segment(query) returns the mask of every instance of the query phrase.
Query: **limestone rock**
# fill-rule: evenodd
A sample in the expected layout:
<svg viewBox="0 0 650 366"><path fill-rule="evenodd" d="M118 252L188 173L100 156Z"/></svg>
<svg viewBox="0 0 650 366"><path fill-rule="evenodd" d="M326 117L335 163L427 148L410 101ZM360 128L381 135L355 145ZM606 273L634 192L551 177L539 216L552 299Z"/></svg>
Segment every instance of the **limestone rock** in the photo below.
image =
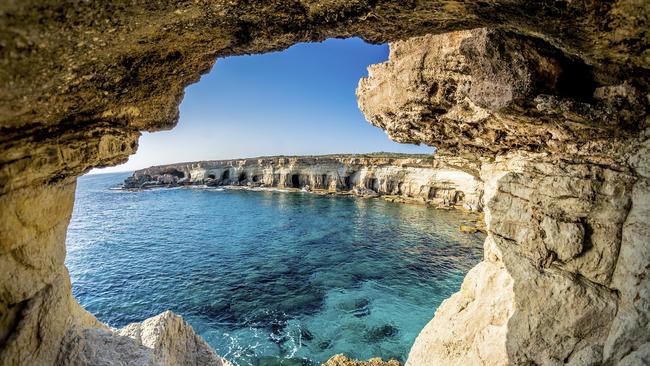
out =
<svg viewBox="0 0 650 366"><path fill-rule="evenodd" d="M588 364L620 361L630 352L646 343L649 307L645 306L647 259L639 245L648 241L648 232L638 217L647 214L643 204L635 204L636 200L647 201L643 188L647 163L647 138L642 129L647 122L647 110L637 89L626 83L597 87L585 72L585 66L550 45L491 30L475 30L421 37L393 43L388 62L369 67L369 77L361 81L357 90L360 107L371 123L387 130L392 139L404 142L424 142L451 151L489 158L481 161L480 178L484 187L483 202L487 227L486 261L499 264L512 283L511 287L493 288L496 293L481 294L485 299L510 297L505 301L474 309L476 294L466 288L479 282L481 290L491 275L485 271L490 262L483 262L468 274L460 292L444 303L418 338L411 351L407 365L478 363L499 364ZM489 337L481 337L492 329L486 319L493 313L509 314L498 323L505 325ZM634 259L626 256L633 252L640 256ZM622 287L629 295L617 295ZM568 82L567 77L585 78ZM616 272L622 276L614 282Z"/></svg>
<svg viewBox="0 0 650 366"><path fill-rule="evenodd" d="M201 365L230 366L230 364L217 355L203 339L194 332L190 325L185 322L182 318L168 311L148 319L140 323L133 323L119 330L118 335L131 337L146 347L153 350L154 356L161 365Z"/></svg>
<svg viewBox="0 0 650 366"><path fill-rule="evenodd" d="M370 123L385 130L393 140L408 143L426 143L448 152L497 153L513 150L542 151L577 154L593 159L612 160L626 151L626 139L635 135L642 124L646 108L639 92L627 84L617 85L621 92L598 90L588 67L579 60L567 56L553 46L540 41L495 30L475 29L438 35L429 35L392 43L389 61L368 67L369 76L361 80L357 89L359 106ZM628 113L613 113L614 109L623 103ZM622 124L631 128L621 129Z"/></svg>
<svg viewBox="0 0 650 366"><path fill-rule="evenodd" d="M338 354L333 356L320 366L401 366L400 362L396 360L383 361L381 358L373 358L366 361L360 361L352 359L342 354Z"/></svg>
<svg viewBox="0 0 650 366"><path fill-rule="evenodd" d="M132 323L119 330L114 330L97 328L73 329L68 335L58 359L57 363L61 365L132 365L136 366L145 365L157 366L176 365L197 365L232 366L229 362L218 356L201 337L199 337L183 319L168 310L160 315L147 319L140 323Z"/></svg>

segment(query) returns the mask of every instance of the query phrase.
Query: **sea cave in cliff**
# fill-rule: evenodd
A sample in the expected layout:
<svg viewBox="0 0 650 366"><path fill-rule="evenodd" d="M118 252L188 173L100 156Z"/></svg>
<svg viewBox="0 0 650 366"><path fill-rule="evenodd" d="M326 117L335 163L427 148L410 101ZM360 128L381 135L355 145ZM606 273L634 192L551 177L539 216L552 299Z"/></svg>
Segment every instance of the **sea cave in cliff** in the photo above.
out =
<svg viewBox="0 0 650 366"><path fill-rule="evenodd" d="M237 365L314 365L342 360L379 358L391 363L404 363L419 331L427 324L442 301L458 290L466 272L480 261L484 236L481 232L480 183L465 169L452 166L459 158L433 157L431 148L390 143L382 131L367 125L357 110L354 89L360 77L367 77L368 59L386 62L388 46L373 46L356 39L304 44L277 54L220 60L210 73L184 96L178 128L163 139L151 142L145 137L131 164L149 157L154 164L165 156L179 156L192 148L192 162L147 166L132 173L105 173L99 170L78 179L75 205L67 236L67 263L75 299L99 320L124 332L137 323L170 309L179 316L224 360ZM233 146L262 146L268 138L294 152L304 148L295 140L307 140L310 148L357 150L351 139L363 136L367 145L382 141L376 150L398 148L413 152L284 156L215 160L205 159L216 154L231 154ZM215 124L235 142L198 148L201 136ZM322 120L306 122L319 109L350 109L323 118L329 122L328 132L321 131ZM253 132L280 118L287 127L280 136ZM240 110L238 99L243 95L265 115L263 119ZM349 53L345 63L316 61L326 54L336 58ZM266 100L271 93L288 103L282 107ZM340 145L319 142L329 134L342 141ZM320 89L301 99L295 97L316 84ZM242 127L228 130L221 116ZM275 79L265 80L259 76L274 71ZM347 94L344 104L331 97ZM276 79L293 87L278 88ZM455 199L465 190L469 200ZM224 98L215 88L229 90ZM322 74L315 80L306 76L311 73ZM340 79L329 84L319 79ZM289 124L286 115L300 124ZM308 72L297 70L299 62ZM205 100L218 100L205 107ZM395 315L408 308L408 315ZM245 85L245 95L236 86ZM132 269L126 277L122 268Z"/></svg>
<svg viewBox="0 0 650 366"><path fill-rule="evenodd" d="M386 1L238 1L78 2L25 0L0 4L0 145L0 365L325 365L329 366L522 365L650 365L650 225L650 145L648 35L649 3L639 0L526 2ZM137 161L124 173L84 174ZM307 66L329 62L330 74ZM232 78L211 84L220 69ZM281 59L303 52L299 62L292 64ZM202 145L220 154L195 155ZM340 90L332 86L342 80L355 82ZM270 112L284 104L289 112L276 115ZM143 164L147 150L159 160ZM236 62L256 64L250 69L238 68ZM288 77L304 78L302 88Z"/></svg>

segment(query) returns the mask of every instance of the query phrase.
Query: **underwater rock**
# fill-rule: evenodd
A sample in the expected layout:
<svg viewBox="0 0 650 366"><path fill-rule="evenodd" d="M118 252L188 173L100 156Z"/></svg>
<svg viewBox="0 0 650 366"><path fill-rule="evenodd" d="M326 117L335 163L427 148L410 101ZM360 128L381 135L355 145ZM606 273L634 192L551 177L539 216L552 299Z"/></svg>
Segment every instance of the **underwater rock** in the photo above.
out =
<svg viewBox="0 0 650 366"><path fill-rule="evenodd" d="M300 329L301 339L305 341L310 341L314 339L314 337L312 333L307 329L303 328Z"/></svg>
<svg viewBox="0 0 650 366"><path fill-rule="evenodd" d="M384 324L386 325L379 326L372 328L365 334L365 338L370 342L377 342L388 338L392 338L396 336L399 332L398 328L390 324Z"/></svg>

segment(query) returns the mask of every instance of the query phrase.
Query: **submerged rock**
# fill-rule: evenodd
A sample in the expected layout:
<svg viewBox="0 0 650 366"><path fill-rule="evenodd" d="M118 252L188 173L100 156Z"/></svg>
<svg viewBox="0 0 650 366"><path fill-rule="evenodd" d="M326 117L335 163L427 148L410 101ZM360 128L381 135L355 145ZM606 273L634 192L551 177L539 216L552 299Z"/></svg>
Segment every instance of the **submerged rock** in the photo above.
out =
<svg viewBox="0 0 650 366"><path fill-rule="evenodd" d="M384 324L386 325L379 326L372 328L365 334L365 338L370 342L377 342L388 338L392 338L396 336L399 332L398 328L390 324Z"/></svg>

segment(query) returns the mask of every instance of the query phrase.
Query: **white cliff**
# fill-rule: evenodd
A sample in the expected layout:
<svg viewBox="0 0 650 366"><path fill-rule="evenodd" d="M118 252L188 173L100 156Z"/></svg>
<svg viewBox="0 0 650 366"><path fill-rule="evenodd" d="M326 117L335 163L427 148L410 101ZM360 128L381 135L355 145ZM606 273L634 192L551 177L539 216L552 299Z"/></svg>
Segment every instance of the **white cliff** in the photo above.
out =
<svg viewBox="0 0 650 366"><path fill-rule="evenodd" d="M157 166L137 171L125 181L124 188L140 188L158 186L171 186L205 184L213 186L224 185L236 185L257 187L304 188L333 192L361 192L402 197L439 206L462 206L470 210L481 210L482 181L473 173L476 169L476 164L457 157L433 156L421 155L415 156L394 154L390 156L372 155L346 155L291 157L270 157L185 163Z"/></svg>

